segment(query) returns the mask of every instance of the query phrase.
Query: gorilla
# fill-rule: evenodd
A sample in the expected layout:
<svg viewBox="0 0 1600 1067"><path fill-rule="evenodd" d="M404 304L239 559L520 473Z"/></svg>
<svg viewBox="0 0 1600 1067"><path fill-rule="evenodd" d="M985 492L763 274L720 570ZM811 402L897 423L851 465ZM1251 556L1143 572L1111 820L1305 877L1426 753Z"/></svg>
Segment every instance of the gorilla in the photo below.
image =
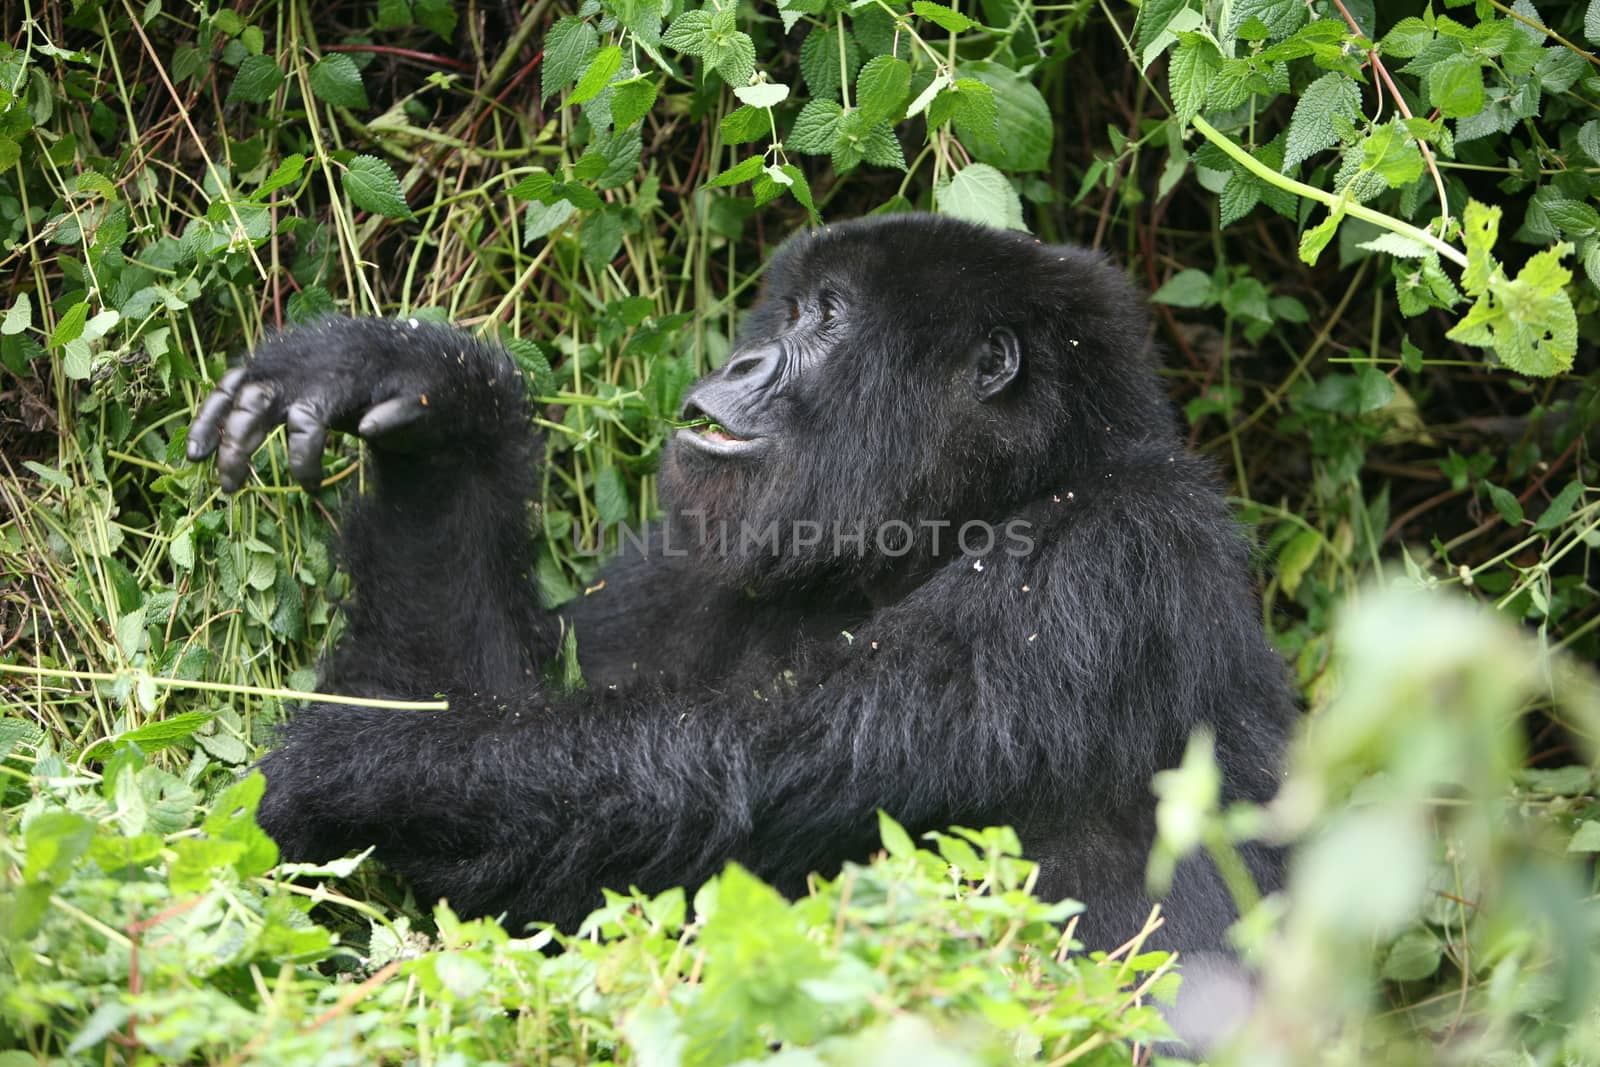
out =
<svg viewBox="0 0 1600 1067"><path fill-rule="evenodd" d="M1098 253L946 218L912 214L871 218L797 234L773 256L728 363L692 387L659 469L664 518L607 570L593 592L552 615L540 609L530 575L529 509L541 447L530 425L526 384L504 350L459 331L424 323L333 318L268 339L205 398L187 438L191 460L214 456L224 490L239 490L266 435L283 423L292 475L316 490L328 431L355 432L369 445L370 487L341 512L341 550L354 585L343 634L322 665L327 691L377 698L448 698L446 712L312 705L291 719L261 765L268 783L258 817L287 859L320 860L368 845L426 899L445 897L459 913L575 926L608 888L696 886L733 859L788 893L876 850L879 808L912 831L1009 823L1040 868L1036 893L1088 903L1077 934L1090 947L1112 947L1138 931L1150 907L1143 874L1155 827L1151 775L1179 762L1192 730L1213 732L1227 800L1271 798L1295 708L1281 661L1264 636L1242 536L1206 462L1186 453L1157 377L1142 300ZM1156 945L1196 950L1221 947L1235 908L1209 859L1179 864ZM566 693L546 679L570 627L586 685ZM1245 855L1263 886L1277 885L1280 859L1266 848Z"/></svg>

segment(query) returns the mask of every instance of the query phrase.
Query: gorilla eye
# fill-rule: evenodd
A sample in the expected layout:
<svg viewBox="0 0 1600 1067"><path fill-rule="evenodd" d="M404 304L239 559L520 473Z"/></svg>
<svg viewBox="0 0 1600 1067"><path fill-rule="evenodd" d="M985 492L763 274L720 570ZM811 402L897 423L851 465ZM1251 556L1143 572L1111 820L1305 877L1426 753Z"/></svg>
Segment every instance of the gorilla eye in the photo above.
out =
<svg viewBox="0 0 1600 1067"><path fill-rule="evenodd" d="M825 324L831 323L840 309L839 300L836 294L830 290L823 290L819 295L819 304L821 321Z"/></svg>
<svg viewBox="0 0 1600 1067"><path fill-rule="evenodd" d="M787 303L787 321L788 325L792 326L798 322L801 316L802 309L800 304L797 300L790 299Z"/></svg>

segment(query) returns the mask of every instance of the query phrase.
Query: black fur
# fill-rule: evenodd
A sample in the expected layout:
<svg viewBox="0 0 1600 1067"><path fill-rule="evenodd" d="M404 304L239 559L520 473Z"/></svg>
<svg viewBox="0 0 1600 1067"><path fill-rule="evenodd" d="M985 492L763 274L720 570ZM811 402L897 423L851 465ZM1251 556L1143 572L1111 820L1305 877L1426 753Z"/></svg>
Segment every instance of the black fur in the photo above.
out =
<svg viewBox="0 0 1600 1067"><path fill-rule="evenodd" d="M223 448L247 421L281 419L299 397L332 426L396 396L431 396L404 430L373 433L377 488L344 513L344 549L357 589L347 632L327 664L325 686L362 695L451 698L449 712L401 712L319 705L298 716L262 764L269 783L260 818L288 858L323 857L370 844L425 897L445 896L459 912L575 924L609 887L694 885L736 859L787 891L874 849L880 807L913 831L1009 822L1043 867L1038 892L1088 901L1080 936L1108 948L1135 932L1149 908L1142 877L1153 831L1152 773L1175 764L1197 725L1214 730L1228 798L1267 799L1294 710L1280 662L1259 625L1244 542L1205 463L1185 453L1155 373L1141 301L1099 255L941 218L896 215L802 234L778 252L733 362L689 398L739 389L739 352L777 352L771 385L741 391L730 409L765 435L759 457L722 460L681 433L665 455L660 486L670 519L605 574L604 588L568 608L589 687L556 699L537 680L559 641L556 623L534 611L523 522L534 449L507 356L452 330L340 319L266 341L232 391L260 382L250 417L223 424L221 400L197 424L190 454ZM1208 861L1180 866L1161 942L1192 950L1219 946L1234 909ZM1031 552L967 557L950 543L964 521L1023 522ZM780 553L739 550L737 524L816 522L827 532L815 548L784 534ZM871 531L895 519L919 531L908 553L875 550ZM835 551L832 530L868 530L864 551ZM1278 876L1273 856L1251 852L1254 871L1270 887Z"/></svg>

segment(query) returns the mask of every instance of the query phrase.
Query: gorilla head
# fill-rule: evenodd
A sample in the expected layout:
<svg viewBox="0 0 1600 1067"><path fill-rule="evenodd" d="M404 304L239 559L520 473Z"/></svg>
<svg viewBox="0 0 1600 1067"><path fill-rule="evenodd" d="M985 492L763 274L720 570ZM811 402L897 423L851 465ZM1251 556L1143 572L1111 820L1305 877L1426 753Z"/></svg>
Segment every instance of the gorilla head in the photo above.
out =
<svg viewBox="0 0 1600 1067"><path fill-rule="evenodd" d="M843 579L870 581L929 561L939 525L998 518L1133 436L1169 431L1170 419L1150 368L1143 305L1116 270L1094 253L941 217L898 214L806 232L788 241L770 262L763 297L748 316L729 362L689 391L684 417L707 424L680 429L668 447L661 475L662 495L681 532L710 570L731 584L768 588Z"/></svg>

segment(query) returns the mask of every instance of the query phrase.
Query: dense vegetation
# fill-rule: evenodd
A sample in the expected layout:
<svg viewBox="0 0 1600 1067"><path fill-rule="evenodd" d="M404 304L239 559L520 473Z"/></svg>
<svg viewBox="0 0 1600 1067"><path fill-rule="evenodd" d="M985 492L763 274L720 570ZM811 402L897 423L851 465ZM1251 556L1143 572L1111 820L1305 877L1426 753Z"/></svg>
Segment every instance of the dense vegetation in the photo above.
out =
<svg viewBox="0 0 1600 1067"><path fill-rule="evenodd" d="M336 310L450 319L500 337L529 371L549 443L538 579L551 603L578 594L615 526L653 513L652 469L683 387L721 359L770 249L795 228L877 210L932 209L1107 248L1154 294L1155 329L1193 445L1214 455L1259 543L1265 618L1305 694L1308 723L1281 800L1268 811L1219 811L1206 740L1154 784L1164 802L1154 879L1181 853L1261 835L1298 844L1289 892L1263 901L1242 881L1240 949L1261 975L1261 1005L1229 1063L1600 1063L1600 805L1594 751L1600 692L1586 665L1600 658L1600 479L1593 448L1600 419L1600 0L1376 4L1371 0L978 0L467 4L411 0L347 4L4 1L0 46L0 1067L46 1062L839 1063L1127 1062L1127 1042L1158 1038L1174 961L1131 942L1108 956L1073 949L1071 906L1032 902L1008 831L952 832L920 849L886 822L886 856L788 903L735 867L696 897L613 898L577 939L428 914L370 862L287 869L250 818L262 781L241 776L329 640L344 582L328 549L330 503L362 474L354 446L329 454L322 494L291 489L278 448L235 500L182 458L182 432L206 384L259 333Z"/></svg>

